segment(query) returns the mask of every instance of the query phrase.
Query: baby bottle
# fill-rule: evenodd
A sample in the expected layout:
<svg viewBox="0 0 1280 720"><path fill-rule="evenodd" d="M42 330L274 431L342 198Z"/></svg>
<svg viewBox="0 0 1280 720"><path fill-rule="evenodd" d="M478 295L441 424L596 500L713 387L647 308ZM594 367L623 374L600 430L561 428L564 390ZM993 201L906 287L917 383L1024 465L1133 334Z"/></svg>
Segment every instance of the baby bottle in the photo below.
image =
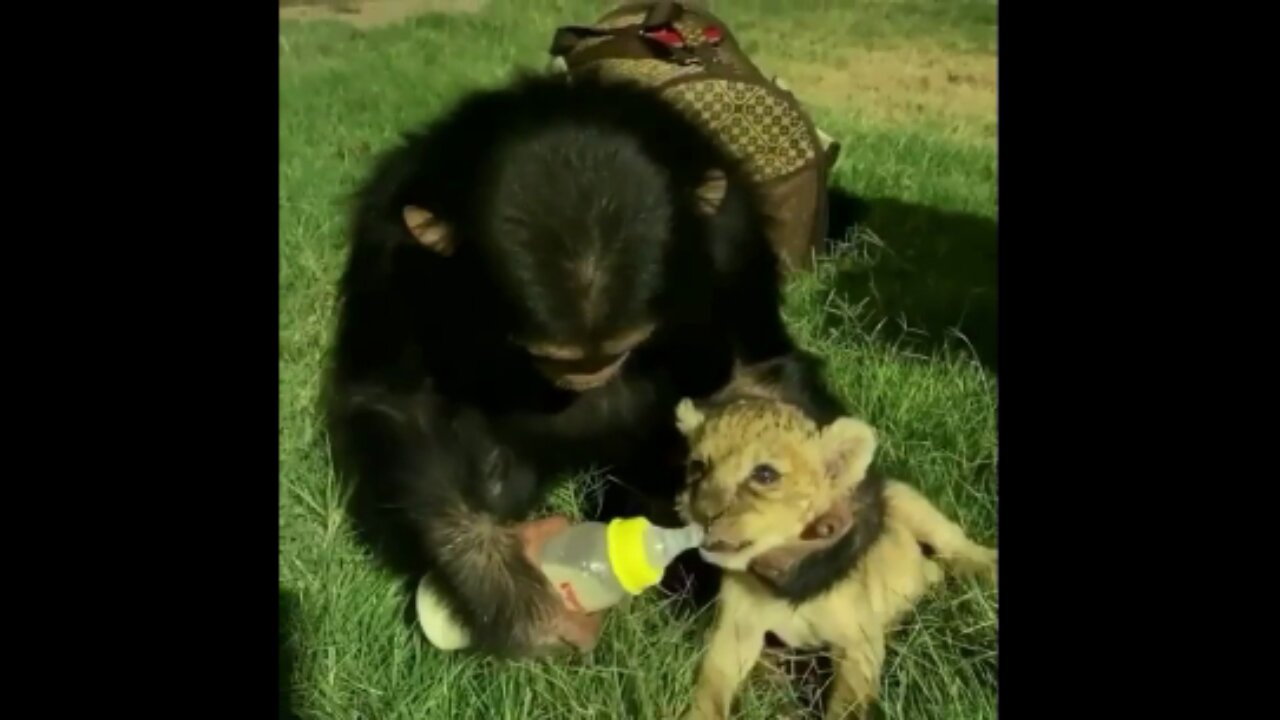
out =
<svg viewBox="0 0 1280 720"><path fill-rule="evenodd" d="M609 522L584 522L571 526L546 541L540 555L540 569L568 607L578 612L591 613L613 606L627 597L637 595L660 581L667 566L680 554L699 545L703 536L702 529L695 525L678 528L664 528L652 525L645 517L618 518ZM419 623L430 642L439 649L452 650L466 647L470 641L466 629L454 619L425 576L418 586L416 602Z"/></svg>

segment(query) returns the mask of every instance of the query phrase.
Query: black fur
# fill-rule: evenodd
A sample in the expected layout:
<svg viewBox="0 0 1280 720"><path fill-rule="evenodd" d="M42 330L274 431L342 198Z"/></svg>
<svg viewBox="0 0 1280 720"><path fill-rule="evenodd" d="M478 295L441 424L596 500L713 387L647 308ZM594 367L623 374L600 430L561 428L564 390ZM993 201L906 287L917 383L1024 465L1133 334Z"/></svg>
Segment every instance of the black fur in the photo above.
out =
<svg viewBox="0 0 1280 720"><path fill-rule="evenodd" d="M762 231L763 217L740 168L694 125L647 90L559 78L525 78L506 88L473 93L442 119L413 134L382 158L358 194L348 265L342 278L329 407L330 429L341 473L356 482L352 506L359 529L394 569L411 580L432 567L451 603L469 623L477 649L496 653L527 650L550 594L502 525L528 516L561 472L589 465L653 467L654 458L672 458L678 470L659 483L654 474L623 479L671 502L678 485L679 439L672 410L680 396L704 397L726 383L734 360L751 363L784 358L787 398L803 407L821 409L823 422L841 413L812 360L795 349L780 319L777 262ZM648 317L658 319L658 330L627 359L619 376L602 388L577 395L556 388L540 376L512 336L583 343ZM407 232L400 213L405 205L424 206L449 225L458 246L450 258L425 249ZM698 214L694 191L710 169L722 169L729 178L729 192L714 218ZM590 299L583 297L571 274L585 262L607 279ZM473 542L480 531L492 533L483 556ZM448 543L461 533L471 543Z"/></svg>
<svg viewBox="0 0 1280 720"><path fill-rule="evenodd" d="M785 578L773 580L757 575L776 593L797 606L827 591L850 574L882 534L885 511L884 497L885 477L878 472L870 471L867 476L854 490L853 499L854 515L852 527L842 538L829 548L808 555L794 565L791 571Z"/></svg>

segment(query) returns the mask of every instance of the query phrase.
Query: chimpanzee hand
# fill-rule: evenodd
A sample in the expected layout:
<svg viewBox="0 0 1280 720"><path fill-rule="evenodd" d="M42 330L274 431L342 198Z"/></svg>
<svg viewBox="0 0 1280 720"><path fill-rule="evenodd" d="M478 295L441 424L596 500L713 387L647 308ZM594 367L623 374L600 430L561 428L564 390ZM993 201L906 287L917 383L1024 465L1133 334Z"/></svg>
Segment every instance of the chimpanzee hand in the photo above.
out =
<svg viewBox="0 0 1280 720"><path fill-rule="evenodd" d="M566 643L584 652L590 651L597 644L602 627L603 613L586 614L572 610L561 602L555 613L543 629L545 635L539 640L543 644ZM546 541L569 526L569 521L564 516L553 516L524 523L516 527L526 557L535 567L539 567L541 548Z"/></svg>

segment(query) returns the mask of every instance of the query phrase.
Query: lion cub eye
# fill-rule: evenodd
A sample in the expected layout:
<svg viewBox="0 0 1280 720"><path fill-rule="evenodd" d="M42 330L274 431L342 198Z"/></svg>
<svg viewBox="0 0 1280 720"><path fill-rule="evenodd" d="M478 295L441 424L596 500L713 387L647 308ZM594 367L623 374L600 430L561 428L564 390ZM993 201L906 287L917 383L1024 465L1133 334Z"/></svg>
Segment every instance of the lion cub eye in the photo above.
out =
<svg viewBox="0 0 1280 720"><path fill-rule="evenodd" d="M777 481L780 477L779 472L771 466L766 464L761 464L753 468L749 476L749 480L754 483L760 485L771 485Z"/></svg>

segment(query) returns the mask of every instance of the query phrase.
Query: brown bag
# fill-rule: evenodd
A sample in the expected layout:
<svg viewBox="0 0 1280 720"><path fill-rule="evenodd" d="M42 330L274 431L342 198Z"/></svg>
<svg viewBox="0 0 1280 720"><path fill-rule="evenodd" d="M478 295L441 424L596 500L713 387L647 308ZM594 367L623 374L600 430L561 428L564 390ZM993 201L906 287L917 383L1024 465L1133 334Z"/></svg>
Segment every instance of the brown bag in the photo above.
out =
<svg viewBox="0 0 1280 720"><path fill-rule="evenodd" d="M740 160L760 189L769 221L768 237L788 271L811 268L813 253L820 245L827 230L826 192L829 172L840 148L816 128L806 111L789 91L767 78L746 56L728 28L708 11L674 1L623 4L591 25L560 27L551 45L552 69L573 75L591 71L607 79L628 80L648 85L720 140L727 151Z"/></svg>

